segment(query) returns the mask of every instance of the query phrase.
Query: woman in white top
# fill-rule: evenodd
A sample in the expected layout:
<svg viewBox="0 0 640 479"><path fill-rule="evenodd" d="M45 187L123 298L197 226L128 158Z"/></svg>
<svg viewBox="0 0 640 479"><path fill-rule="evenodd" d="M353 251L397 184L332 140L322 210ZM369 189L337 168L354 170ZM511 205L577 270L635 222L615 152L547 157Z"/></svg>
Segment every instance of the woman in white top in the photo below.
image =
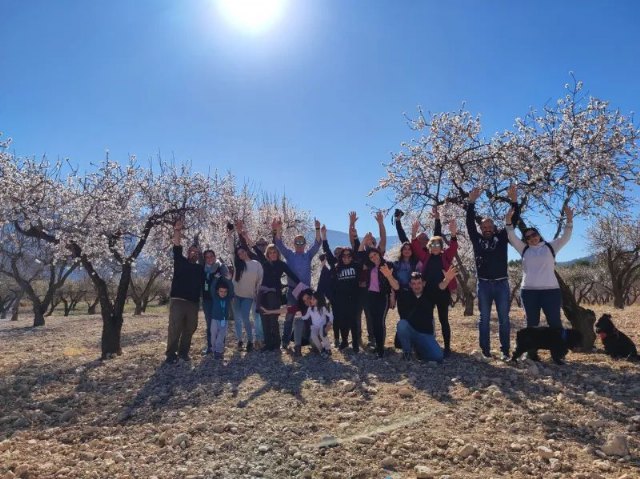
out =
<svg viewBox="0 0 640 479"><path fill-rule="evenodd" d="M233 303L233 309L236 334L238 342L238 349L242 350L243 346L242 337L242 328L244 324L247 336L247 340L246 351L250 353L253 349L253 334L251 322L249 316L263 278L263 270L262 266L258 261L250 259L247 250L241 246L235 248L234 261L235 270L233 278L233 284L235 295Z"/></svg>
<svg viewBox="0 0 640 479"><path fill-rule="evenodd" d="M567 220L562 236L550 242L544 241L536 228L526 228L523 235L524 242L516 236L511 220L513 213L513 209L506 214L506 228L510 244L521 254L522 258L523 277L521 287L521 297L526 316L527 327L538 327L540 320L540 309L544 312L548 325L553 328L562 328L560 313L561 307L561 294L559 284L555 275L555 256L560 249L566 245L571 236L573 224L573 211L566 205L564 210Z"/></svg>
<svg viewBox="0 0 640 479"><path fill-rule="evenodd" d="M331 344L327 336L327 331L332 328L333 320L333 315L330 310L326 307L324 300L324 296L314 291L310 299L309 306L305 314L302 315L301 320L311 320L311 333L310 338L314 345L321 353L322 357L328 357L331 353Z"/></svg>

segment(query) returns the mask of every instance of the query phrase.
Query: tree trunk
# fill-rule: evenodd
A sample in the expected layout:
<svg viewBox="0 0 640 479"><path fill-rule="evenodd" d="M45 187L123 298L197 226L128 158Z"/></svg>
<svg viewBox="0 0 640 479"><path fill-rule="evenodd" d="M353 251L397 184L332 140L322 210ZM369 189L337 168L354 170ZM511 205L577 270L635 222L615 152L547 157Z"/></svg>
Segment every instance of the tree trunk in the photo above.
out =
<svg viewBox="0 0 640 479"><path fill-rule="evenodd" d="M613 295L613 305L615 309L624 309L625 305L624 291L622 289L614 288Z"/></svg>
<svg viewBox="0 0 640 479"><path fill-rule="evenodd" d="M37 327L44 326L45 324L45 319L44 312L45 312L41 306L37 305L34 302L33 310L34 314L34 318L33 327Z"/></svg>
<svg viewBox="0 0 640 479"><path fill-rule="evenodd" d="M87 314L90 315L94 315L96 314L97 306L99 303L99 298L96 298L93 302L92 304L88 304Z"/></svg>
<svg viewBox="0 0 640 479"><path fill-rule="evenodd" d="M102 359L108 359L118 355L122 354L121 343L121 332L123 321L123 316L114 313L107 316L106 318L103 313L103 327L101 341L102 355Z"/></svg>
<svg viewBox="0 0 640 479"><path fill-rule="evenodd" d="M135 305L134 316L138 316L142 315L143 309L143 304L141 300L137 301L134 300Z"/></svg>
<svg viewBox="0 0 640 479"><path fill-rule="evenodd" d="M594 326L596 319L595 314L593 310L584 308L578 305L570 289L556 271L556 276L560 286L562 297L562 308L565 315L572 327L582 333L583 338L580 350L583 352L592 352L596 337L594 330Z"/></svg>

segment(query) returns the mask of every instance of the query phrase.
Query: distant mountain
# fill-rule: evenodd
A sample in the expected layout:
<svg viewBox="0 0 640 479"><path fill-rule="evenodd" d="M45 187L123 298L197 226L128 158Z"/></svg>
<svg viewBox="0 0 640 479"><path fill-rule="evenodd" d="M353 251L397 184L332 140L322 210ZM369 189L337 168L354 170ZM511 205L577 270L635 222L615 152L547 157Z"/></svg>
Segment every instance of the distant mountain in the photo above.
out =
<svg viewBox="0 0 640 479"><path fill-rule="evenodd" d="M583 262L590 263L594 263L596 259L594 255L590 255L588 256L587 256L566 261L557 263L558 266L571 266L577 263L581 263Z"/></svg>
<svg viewBox="0 0 640 479"><path fill-rule="evenodd" d="M329 244L332 249L338 246L346 246L350 244L349 237L348 233L327 229L327 240ZM389 250L399 243L399 240L397 236L387 236L387 250ZM312 233L311 237L315 236Z"/></svg>

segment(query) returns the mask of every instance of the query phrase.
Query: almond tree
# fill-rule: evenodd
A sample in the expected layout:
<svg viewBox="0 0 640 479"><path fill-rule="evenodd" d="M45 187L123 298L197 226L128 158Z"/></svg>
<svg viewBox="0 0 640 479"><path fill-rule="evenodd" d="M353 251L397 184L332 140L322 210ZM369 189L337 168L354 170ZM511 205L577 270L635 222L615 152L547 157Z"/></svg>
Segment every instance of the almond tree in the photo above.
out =
<svg viewBox="0 0 640 479"><path fill-rule="evenodd" d="M523 214L538 214L555 226L554 238L559 235L564 223L563 207L570 204L578 215L596 214L603 209L619 209L629 201L628 187L632 182L638 183L638 139L640 132L631 119L610 108L608 102L584 95L582 83L575 80L565 86L567 93L554 104L545 106L540 113L532 109L522 118L517 118L513 129L495 135L489 140L482 138L480 119L463 110L426 116L419 110L417 119L409 121L411 128L421 136L403 145L403 151L395 155L386 167L387 174L373 191L392 190L396 202L419 208L447 201L463 205L471 187L480 185L485 191L482 208L496 218L503 218L508 205L507 191L512 181L518 184L519 200ZM593 331L594 313L578 305L570 290L558 275L563 297L563 312L573 326L584 333L584 349L590 349L595 339Z"/></svg>
<svg viewBox="0 0 640 479"><path fill-rule="evenodd" d="M600 217L589 230L590 245L598 255L599 260L604 264L608 273L608 280L604 285L612 294L614 308L623 309L632 290L640 280L640 218L633 218L628 215L619 214L615 216Z"/></svg>
<svg viewBox="0 0 640 479"><path fill-rule="evenodd" d="M121 353L120 341L124 307L133 269L152 231L160 225L173 223L179 217L185 216L190 223L204 222L204 212L211 215L228 179L216 176L210 177L192 173L188 164L177 165L159 160L153 165L143 168L133 157L124 165L106 159L93 170L82 174L74 170L65 173L61 164L50 165L45 161L37 162L30 159L19 159L4 153L0 159L0 203L2 207L0 217L5 223L10 222L20 234L56 245L58 256L70 255L88 274L98 294L103 324L101 345L103 359ZM112 266L117 272L118 278L116 294L109 292L108 283L99 270L104 266Z"/></svg>

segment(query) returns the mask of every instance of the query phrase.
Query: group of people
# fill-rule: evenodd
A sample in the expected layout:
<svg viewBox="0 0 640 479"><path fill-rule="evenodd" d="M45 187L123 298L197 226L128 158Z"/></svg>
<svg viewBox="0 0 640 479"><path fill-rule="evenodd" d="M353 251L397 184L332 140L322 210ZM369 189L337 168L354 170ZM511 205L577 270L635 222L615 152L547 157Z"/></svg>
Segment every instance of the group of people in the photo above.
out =
<svg viewBox="0 0 640 479"><path fill-rule="evenodd" d="M202 353L223 359L228 321L233 317L238 349L249 352L255 349L271 351L287 350L293 339L293 354L300 357L305 340L311 343L324 358L332 354L329 333L333 329L333 347L358 353L362 347L361 318L364 312L369 348L379 357L385 356L386 318L389 308L397 308L399 317L394 342L408 361L414 352L422 360L440 362L451 354L451 331L448 316L452 293L457 287L454 261L458 246L456 222L449 221L449 237L444 237L437 207L432 211L435 221L433 235L421 231L418 220L412 224L410 240L402 226L402 210L395 210L394 223L402 245L396 261L385 260L386 234L383 214L379 212L374 216L379 226L379 239L369 232L360 239L356 226L358 218L355 212L348 213L350 245L331 248L327 240L326 227L315 220L315 240L310 246L303 235L295 236L292 250L282 241L283 225L279 218L272 219L272 243L260 238L254 243L241 220L228 227L236 238L233 264L228 266L218 260L212 250L205 251L201 262L199 247L191 246L184 257L182 245L182 221L175 222L173 235L174 275L172 280L166 362L188 361L192 336L196 329L199 308L201 302L207 327L207 344ZM566 223L563 235L554 241L545 242L536 228L525 228L521 240L514 231L520 219L516 190L513 185L508 191L512 209L506 215L504 229L498 229L491 218L476 219L475 203L482 191L476 187L469 193L466 208L466 226L475 256L479 311L479 344L483 355L490 357L490 314L494 302L498 316L501 359L510 359L510 295L507 251L509 242L522 256L523 274L521 295L528 326L538 327L542 310L550 327L561 328L561 293L554 271L556 254L571 237L573 212L565 206ZM322 246L320 277L315 290L311 288L312 261ZM433 310L437 310L443 341L443 348L435 339ZM281 336L279 320L282 314L285 319ZM285 296L283 279L287 279Z"/></svg>

